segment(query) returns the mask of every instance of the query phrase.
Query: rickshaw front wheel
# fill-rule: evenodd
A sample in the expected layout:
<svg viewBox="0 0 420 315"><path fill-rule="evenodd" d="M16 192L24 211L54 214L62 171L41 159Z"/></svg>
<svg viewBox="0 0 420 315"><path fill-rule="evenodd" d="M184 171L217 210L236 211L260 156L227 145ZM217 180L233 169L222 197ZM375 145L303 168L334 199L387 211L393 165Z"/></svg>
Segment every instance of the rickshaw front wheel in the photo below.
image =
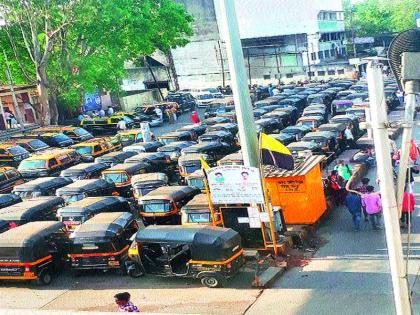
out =
<svg viewBox="0 0 420 315"><path fill-rule="evenodd" d="M51 272L47 269L45 269L41 271L38 277L37 282L38 285L49 285L52 281L52 277Z"/></svg>
<svg viewBox="0 0 420 315"><path fill-rule="evenodd" d="M138 264L133 264L127 268L127 272L130 277L134 278L138 278L144 276L144 272L143 272Z"/></svg>
<svg viewBox="0 0 420 315"><path fill-rule="evenodd" d="M212 288L223 287L225 283L225 279L221 276L216 274L208 274L210 275L205 275L202 277L201 278L201 283L205 286L209 288Z"/></svg>

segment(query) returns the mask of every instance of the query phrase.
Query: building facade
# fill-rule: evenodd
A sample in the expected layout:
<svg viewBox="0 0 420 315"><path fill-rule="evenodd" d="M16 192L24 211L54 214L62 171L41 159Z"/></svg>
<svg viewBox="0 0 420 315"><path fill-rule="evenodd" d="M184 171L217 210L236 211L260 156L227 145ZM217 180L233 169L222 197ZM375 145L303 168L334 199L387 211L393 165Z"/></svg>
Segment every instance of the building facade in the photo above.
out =
<svg viewBox="0 0 420 315"><path fill-rule="evenodd" d="M236 11L246 66L250 84L297 80L307 77L325 77L339 75L343 75L346 67L345 50L344 16L341 1L331 0L235 0ZM187 10L194 18L194 35L187 46L173 50L172 53L180 87L185 88L213 87L228 84L230 79L219 11L216 0L175 0L185 6Z"/></svg>

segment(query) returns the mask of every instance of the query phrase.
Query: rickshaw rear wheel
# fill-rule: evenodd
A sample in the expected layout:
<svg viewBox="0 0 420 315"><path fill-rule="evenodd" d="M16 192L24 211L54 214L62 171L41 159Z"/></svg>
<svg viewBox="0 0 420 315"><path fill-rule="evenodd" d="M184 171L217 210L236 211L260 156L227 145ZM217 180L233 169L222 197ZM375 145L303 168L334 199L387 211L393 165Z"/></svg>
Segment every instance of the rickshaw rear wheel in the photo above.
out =
<svg viewBox="0 0 420 315"><path fill-rule="evenodd" d="M37 282L38 285L49 285L52 281L52 276L51 272L47 269L45 269L41 271L38 277Z"/></svg>
<svg viewBox="0 0 420 315"><path fill-rule="evenodd" d="M128 268L127 272L130 277L134 278L138 278L144 276L144 272L141 269L136 263L133 267L129 268Z"/></svg>
<svg viewBox="0 0 420 315"><path fill-rule="evenodd" d="M221 276L216 274L210 274L202 276L201 279L201 284L209 288L214 288L223 287L225 283L225 279Z"/></svg>

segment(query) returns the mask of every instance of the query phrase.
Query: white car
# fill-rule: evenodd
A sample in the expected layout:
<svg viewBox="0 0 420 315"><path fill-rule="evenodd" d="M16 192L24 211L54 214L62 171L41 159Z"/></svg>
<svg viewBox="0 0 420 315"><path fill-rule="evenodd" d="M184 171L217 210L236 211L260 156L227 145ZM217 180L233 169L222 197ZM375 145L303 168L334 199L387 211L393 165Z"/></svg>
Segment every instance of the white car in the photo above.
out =
<svg viewBox="0 0 420 315"><path fill-rule="evenodd" d="M198 94L197 93L196 100L197 98L197 103L198 107L205 107L214 100L214 95L208 92L203 92Z"/></svg>

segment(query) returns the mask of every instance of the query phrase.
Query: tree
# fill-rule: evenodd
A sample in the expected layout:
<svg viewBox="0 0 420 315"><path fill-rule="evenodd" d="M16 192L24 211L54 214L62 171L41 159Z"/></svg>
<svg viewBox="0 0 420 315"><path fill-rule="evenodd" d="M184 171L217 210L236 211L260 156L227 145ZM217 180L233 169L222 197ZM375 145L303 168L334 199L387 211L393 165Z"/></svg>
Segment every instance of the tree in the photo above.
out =
<svg viewBox="0 0 420 315"><path fill-rule="evenodd" d="M353 26L358 37L359 36L375 36L383 34L400 32L415 26L414 13L419 12L420 10L420 0L395 0L391 1L387 0L366 0L358 2L352 5L349 0L344 0L343 4L346 20L346 27L350 30Z"/></svg>
<svg viewBox="0 0 420 315"><path fill-rule="evenodd" d="M187 43L188 37L192 34L191 27L192 18L186 13L184 7L169 0L0 0L6 25L0 32L0 46L7 46L8 58L14 61L13 67L18 79L25 82L36 82L39 96L39 104L34 104L40 124L49 124L51 120L55 123L58 117L56 100L69 104L75 102L80 103L84 91L107 90L118 90L120 81L124 74L124 61L133 60L143 55L150 55L158 48L165 50Z"/></svg>

